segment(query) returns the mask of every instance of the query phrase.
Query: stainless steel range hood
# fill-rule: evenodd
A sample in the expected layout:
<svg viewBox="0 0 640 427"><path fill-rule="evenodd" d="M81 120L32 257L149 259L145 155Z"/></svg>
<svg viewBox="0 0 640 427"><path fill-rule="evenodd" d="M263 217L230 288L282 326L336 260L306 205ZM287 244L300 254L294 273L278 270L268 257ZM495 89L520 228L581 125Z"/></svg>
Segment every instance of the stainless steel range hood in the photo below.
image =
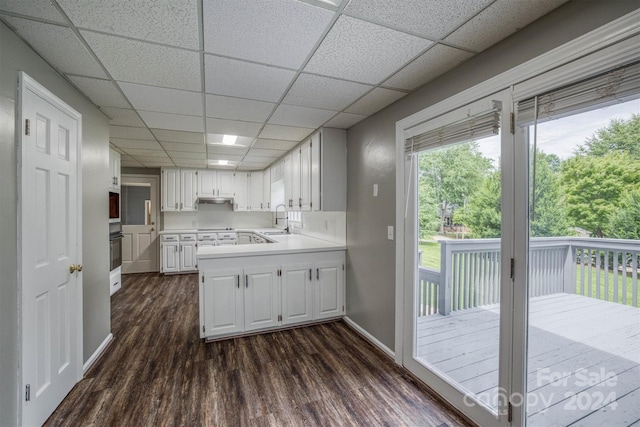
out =
<svg viewBox="0 0 640 427"><path fill-rule="evenodd" d="M234 203L234 199L232 198L218 197L199 197L198 199L198 203L201 204L224 204L231 205L233 208Z"/></svg>

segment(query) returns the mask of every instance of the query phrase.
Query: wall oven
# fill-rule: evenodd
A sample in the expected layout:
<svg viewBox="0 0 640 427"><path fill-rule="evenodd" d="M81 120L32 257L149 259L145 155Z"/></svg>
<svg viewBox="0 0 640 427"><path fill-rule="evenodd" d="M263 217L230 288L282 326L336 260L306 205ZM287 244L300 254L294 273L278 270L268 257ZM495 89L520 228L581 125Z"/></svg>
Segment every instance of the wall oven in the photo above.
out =
<svg viewBox="0 0 640 427"><path fill-rule="evenodd" d="M109 222L120 222L120 194L115 192L109 192Z"/></svg>
<svg viewBox="0 0 640 427"><path fill-rule="evenodd" d="M118 268L122 265L122 241L123 237L122 228L121 222L110 222L109 227L110 256L110 272Z"/></svg>

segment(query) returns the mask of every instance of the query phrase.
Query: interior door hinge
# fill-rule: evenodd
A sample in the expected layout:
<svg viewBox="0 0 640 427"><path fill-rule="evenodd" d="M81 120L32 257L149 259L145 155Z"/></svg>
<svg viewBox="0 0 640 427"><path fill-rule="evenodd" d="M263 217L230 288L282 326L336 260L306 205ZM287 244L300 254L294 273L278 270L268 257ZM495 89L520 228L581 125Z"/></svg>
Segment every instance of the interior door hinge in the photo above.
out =
<svg viewBox="0 0 640 427"><path fill-rule="evenodd" d="M513 113L510 113L510 132L511 134L515 134L515 113L511 112Z"/></svg>
<svg viewBox="0 0 640 427"><path fill-rule="evenodd" d="M204 283L205 279L204 281L204 277L203 275L201 279L202 283Z"/></svg>
<svg viewBox="0 0 640 427"><path fill-rule="evenodd" d="M513 410L511 402L508 402L508 415L507 413L508 418L508 422L512 422L513 418Z"/></svg>
<svg viewBox="0 0 640 427"><path fill-rule="evenodd" d="M514 277L514 258L511 258L510 261L510 278L513 279Z"/></svg>
<svg viewBox="0 0 640 427"><path fill-rule="evenodd" d="M202 332L205 333L206 332L205 325L203 325L202 328Z"/></svg>
<svg viewBox="0 0 640 427"><path fill-rule="evenodd" d="M25 119L25 135L28 136L30 135L30 119Z"/></svg>
<svg viewBox="0 0 640 427"><path fill-rule="evenodd" d="M27 384L25 388L25 399L26 401L30 401L30 384Z"/></svg>

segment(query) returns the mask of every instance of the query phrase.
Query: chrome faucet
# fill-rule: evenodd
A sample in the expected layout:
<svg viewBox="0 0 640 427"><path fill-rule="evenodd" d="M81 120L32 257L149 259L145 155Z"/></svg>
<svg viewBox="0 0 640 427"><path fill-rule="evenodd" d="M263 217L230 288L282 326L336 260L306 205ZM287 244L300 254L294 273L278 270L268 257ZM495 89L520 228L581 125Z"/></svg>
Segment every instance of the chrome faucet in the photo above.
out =
<svg viewBox="0 0 640 427"><path fill-rule="evenodd" d="M286 220L286 227L283 229L285 230L287 234L289 234L289 230L288 217L285 204L280 204L276 206L275 211L275 225L278 225L278 219L282 220L282 219ZM279 207L283 207L283 209L284 217L278 217L278 209Z"/></svg>

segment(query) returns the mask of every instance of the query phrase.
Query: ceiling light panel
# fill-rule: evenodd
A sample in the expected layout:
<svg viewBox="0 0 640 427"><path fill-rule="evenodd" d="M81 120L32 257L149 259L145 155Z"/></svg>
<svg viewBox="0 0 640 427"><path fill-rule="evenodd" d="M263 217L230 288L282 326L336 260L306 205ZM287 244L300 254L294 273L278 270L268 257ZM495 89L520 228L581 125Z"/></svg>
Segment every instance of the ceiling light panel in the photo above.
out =
<svg viewBox="0 0 640 427"><path fill-rule="evenodd" d="M328 122L327 122L325 126L330 127L342 129L347 129L366 118L367 116L355 114L345 113L340 113L335 117Z"/></svg>
<svg viewBox="0 0 640 427"><path fill-rule="evenodd" d="M203 155L206 153L206 146L201 144L180 143L159 141L164 149L168 152L174 152L178 151L187 152L199 153Z"/></svg>
<svg viewBox="0 0 640 427"><path fill-rule="evenodd" d="M6 11L31 17L43 19L60 23L66 24L66 20L64 18L52 4L50 0L31 0L27 1L5 0L0 0L0 11Z"/></svg>
<svg viewBox="0 0 640 427"><path fill-rule="evenodd" d="M201 89L200 76L200 64L198 52L189 51L116 37L82 30L82 35L115 80L188 90L197 91Z"/></svg>
<svg viewBox="0 0 640 427"><path fill-rule="evenodd" d="M400 2L391 2L387 0L351 0L345 10L346 13L403 30L413 32L433 40L441 39L472 16L476 14L494 0L404 0Z"/></svg>
<svg viewBox="0 0 640 427"><path fill-rule="evenodd" d="M204 136L202 133L188 132L176 131L160 129L151 129L155 137L160 141L194 144L204 144Z"/></svg>
<svg viewBox="0 0 640 427"><path fill-rule="evenodd" d="M199 132L204 132L204 126L202 117L173 114L144 111L138 111L141 117L150 128L162 128L170 130Z"/></svg>
<svg viewBox="0 0 640 427"><path fill-rule="evenodd" d="M385 86L395 87L408 90L413 90L423 85L463 62L473 56L471 53L440 44L438 44L386 81L384 83Z"/></svg>
<svg viewBox="0 0 640 427"><path fill-rule="evenodd" d="M253 61L296 69L300 67L325 30L333 15L332 11L291 0L268 0L254 1L223 0L219 1L205 1L203 5L204 17L204 51Z"/></svg>
<svg viewBox="0 0 640 427"><path fill-rule="evenodd" d="M207 157L208 160L212 160L216 161L221 160L226 160L230 162L237 162L241 161L244 156L245 155L234 155L215 153L209 153Z"/></svg>
<svg viewBox="0 0 640 427"><path fill-rule="evenodd" d="M103 70L76 36L70 28L53 25L30 20L4 16L6 21L17 30L18 34L27 41L55 67L62 72L92 77L107 78Z"/></svg>
<svg viewBox="0 0 640 427"><path fill-rule="evenodd" d="M346 109L345 112L363 115L370 115L375 113L390 104L405 96L407 92L403 92L382 88L375 88L355 103Z"/></svg>
<svg viewBox="0 0 640 427"><path fill-rule="evenodd" d="M445 41L477 51L481 51L501 40L566 2L568 0L538 0L534 2L526 1L498 0L445 38Z"/></svg>
<svg viewBox="0 0 640 427"><path fill-rule="evenodd" d="M155 140L154 136L151 133L147 128L130 127L122 126L109 126L109 137L113 138L148 140Z"/></svg>
<svg viewBox="0 0 640 427"><path fill-rule="evenodd" d="M267 124L263 130L260 134L260 138L269 139L278 139L294 141L300 141L316 129L311 128L307 128L284 126L279 125Z"/></svg>
<svg viewBox="0 0 640 427"><path fill-rule="evenodd" d="M218 134L206 133L206 144L223 145L228 145L223 143L224 134ZM245 146L247 147L251 145L254 140L254 137L237 136L235 142L234 146Z"/></svg>
<svg viewBox="0 0 640 427"><path fill-rule="evenodd" d="M270 117L269 123L281 125L297 126L302 127L315 128L319 127L336 114L336 111L281 104L276 110L271 118Z"/></svg>
<svg viewBox="0 0 640 427"><path fill-rule="evenodd" d="M69 76L70 80L86 95L96 104L100 106L116 107L121 108L131 108L131 106L123 96L115 85L111 81L77 76Z"/></svg>
<svg viewBox="0 0 640 427"><path fill-rule="evenodd" d="M327 77L318 76L302 73L296 80L282 102L286 104L340 111L373 88L372 86L339 80Z"/></svg>
<svg viewBox="0 0 640 427"><path fill-rule="evenodd" d="M268 149L275 150L287 151L295 146L298 143L295 141L289 141L270 139L256 139L255 143L253 144L252 148Z"/></svg>
<svg viewBox="0 0 640 427"><path fill-rule="evenodd" d="M131 149L153 149L158 150L162 148L156 141L152 140L125 139L116 138L112 136L109 141L114 145L124 150Z"/></svg>
<svg viewBox="0 0 640 427"><path fill-rule="evenodd" d="M122 82L117 82L126 96L136 109L149 111L178 114L186 115L203 116L202 99L202 94L199 92L195 92L137 84Z"/></svg>
<svg viewBox="0 0 640 427"><path fill-rule="evenodd" d="M378 83L432 44L430 41L361 20L343 15L338 20L306 66L304 71L355 81L373 84Z"/></svg>
<svg viewBox="0 0 640 427"><path fill-rule="evenodd" d="M236 135L250 137L256 137L262 127L262 123L258 123L237 121L208 118L206 120L208 133Z"/></svg>
<svg viewBox="0 0 640 427"><path fill-rule="evenodd" d="M267 102L238 98L207 94L206 97L206 113L207 117L225 119L259 122L264 122L272 112L276 104Z"/></svg>
<svg viewBox="0 0 640 427"><path fill-rule="evenodd" d="M175 0L160 2L153 0L119 0L97 1L56 0L76 26L113 34L191 49L198 49L199 45L198 36L198 21L197 0Z"/></svg>
<svg viewBox="0 0 640 427"><path fill-rule="evenodd" d="M272 102L279 100L295 75L294 71L287 70L209 55L205 55L205 77L207 93Z"/></svg>
<svg viewBox="0 0 640 427"><path fill-rule="evenodd" d="M130 109L126 109L111 107L101 107L101 110L111 119L109 123L112 125L128 126L137 127L145 127L145 125L134 110Z"/></svg>

